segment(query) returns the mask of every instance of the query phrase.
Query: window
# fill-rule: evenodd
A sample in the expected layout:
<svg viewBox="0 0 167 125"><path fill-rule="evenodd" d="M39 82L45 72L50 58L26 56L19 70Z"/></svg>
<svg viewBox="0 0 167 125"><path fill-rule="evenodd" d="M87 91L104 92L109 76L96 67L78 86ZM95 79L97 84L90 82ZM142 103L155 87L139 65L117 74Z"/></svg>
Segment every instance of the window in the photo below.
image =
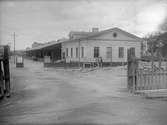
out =
<svg viewBox="0 0 167 125"><path fill-rule="evenodd" d="M78 52L78 48L76 48L76 57L78 57L79 53Z"/></svg>
<svg viewBox="0 0 167 125"><path fill-rule="evenodd" d="M131 53L134 57L135 55L135 48L133 47L129 49L131 49Z"/></svg>
<svg viewBox="0 0 167 125"><path fill-rule="evenodd" d="M73 48L71 48L71 57L73 57Z"/></svg>
<svg viewBox="0 0 167 125"><path fill-rule="evenodd" d="M66 48L66 57L68 57L68 48Z"/></svg>
<svg viewBox="0 0 167 125"><path fill-rule="evenodd" d="M99 47L94 47L94 55L95 59L97 57L99 57Z"/></svg>
<svg viewBox="0 0 167 125"><path fill-rule="evenodd" d="M81 56L83 59L84 55L84 47L81 47Z"/></svg>
<svg viewBox="0 0 167 125"><path fill-rule="evenodd" d="M111 59L112 57L112 47L107 47L106 50L107 48L106 57Z"/></svg>
<svg viewBox="0 0 167 125"><path fill-rule="evenodd" d="M119 58L123 58L124 56L124 48L123 47L119 47Z"/></svg>

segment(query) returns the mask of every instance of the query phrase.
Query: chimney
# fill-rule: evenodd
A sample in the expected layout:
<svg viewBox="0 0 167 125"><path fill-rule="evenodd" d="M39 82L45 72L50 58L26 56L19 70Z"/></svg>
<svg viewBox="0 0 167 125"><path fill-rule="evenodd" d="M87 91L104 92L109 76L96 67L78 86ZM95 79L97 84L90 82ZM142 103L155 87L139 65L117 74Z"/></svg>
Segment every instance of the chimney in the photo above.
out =
<svg viewBox="0 0 167 125"><path fill-rule="evenodd" d="M92 32L99 32L99 28L94 28L96 27L92 28Z"/></svg>

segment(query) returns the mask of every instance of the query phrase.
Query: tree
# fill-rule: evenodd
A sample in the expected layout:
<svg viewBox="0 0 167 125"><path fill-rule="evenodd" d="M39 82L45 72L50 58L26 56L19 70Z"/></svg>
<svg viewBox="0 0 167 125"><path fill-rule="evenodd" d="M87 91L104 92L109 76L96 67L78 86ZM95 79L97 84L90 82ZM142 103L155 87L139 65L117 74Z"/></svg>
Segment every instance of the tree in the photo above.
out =
<svg viewBox="0 0 167 125"><path fill-rule="evenodd" d="M156 33L153 34L153 33L146 36L145 39L148 43L148 47L149 45L148 51L152 54L154 54L155 53L157 49L157 45L159 41L159 37L160 33L158 32Z"/></svg>
<svg viewBox="0 0 167 125"><path fill-rule="evenodd" d="M167 32L161 33L162 32L158 32L156 33L148 35L145 39L148 41L149 49L147 50L151 53L152 67L153 68L155 56L159 61L159 68L161 68L161 60L164 59L165 56L166 58L167 54L167 47L166 49L167 45Z"/></svg>
<svg viewBox="0 0 167 125"><path fill-rule="evenodd" d="M151 53L152 50L154 54L156 51L157 51L159 43L161 42L163 45L163 47L161 49L161 53L163 57L167 56L167 47L166 49L167 43L167 32L162 32L164 33L160 32L159 32L152 34L148 35L145 39L148 41L148 45L149 47L148 51Z"/></svg>
<svg viewBox="0 0 167 125"><path fill-rule="evenodd" d="M164 17L165 17L163 21L159 26L159 31L166 32L167 32L167 16L165 14ZM163 0L160 2L162 2L165 8L166 12L164 13L167 13L166 6L167 8L167 0ZM158 19L158 16L157 17Z"/></svg>
<svg viewBox="0 0 167 125"><path fill-rule="evenodd" d="M160 23L159 29L161 30L159 31L166 32L167 32L167 16L161 25Z"/></svg>
<svg viewBox="0 0 167 125"><path fill-rule="evenodd" d="M159 34L159 38L162 42L163 43L163 47L161 49L161 54L163 57L167 57L167 32L162 33L160 36Z"/></svg>

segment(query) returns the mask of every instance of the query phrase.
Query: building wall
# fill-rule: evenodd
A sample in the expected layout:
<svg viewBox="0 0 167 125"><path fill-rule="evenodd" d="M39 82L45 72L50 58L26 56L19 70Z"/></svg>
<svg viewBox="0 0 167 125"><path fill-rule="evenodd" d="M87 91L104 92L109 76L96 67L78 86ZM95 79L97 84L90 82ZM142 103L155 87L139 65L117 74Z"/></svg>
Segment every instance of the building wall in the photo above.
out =
<svg viewBox="0 0 167 125"><path fill-rule="evenodd" d="M102 57L104 63L105 62L126 62L127 60L127 49L133 47L135 48L135 51L136 57L140 58L141 56L141 43L137 41L127 40L107 40L94 39L90 40L78 41L62 43L62 53L65 52L66 54L66 48L68 48L68 58L66 55L66 61L68 62L72 61L76 62L75 61L88 62L90 61L91 62L95 61L94 54L94 47L99 47L100 49L100 57ZM112 59L107 58L107 47L112 47ZM124 56L123 58L119 58L119 47L124 47ZM80 58L78 57L76 57L76 48L79 48L80 45ZM84 47L84 56L82 59L81 54L81 47ZM73 48L73 57L71 57L71 48Z"/></svg>

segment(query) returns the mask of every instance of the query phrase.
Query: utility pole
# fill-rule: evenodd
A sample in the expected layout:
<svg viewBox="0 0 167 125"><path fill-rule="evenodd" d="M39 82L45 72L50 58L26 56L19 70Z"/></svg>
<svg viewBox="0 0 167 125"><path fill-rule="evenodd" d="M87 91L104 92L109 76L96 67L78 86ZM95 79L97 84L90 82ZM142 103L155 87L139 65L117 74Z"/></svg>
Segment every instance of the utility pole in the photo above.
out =
<svg viewBox="0 0 167 125"><path fill-rule="evenodd" d="M15 31L13 35L14 45L14 54L13 52L14 56L14 63L15 65L15 60L16 62L15 57Z"/></svg>

